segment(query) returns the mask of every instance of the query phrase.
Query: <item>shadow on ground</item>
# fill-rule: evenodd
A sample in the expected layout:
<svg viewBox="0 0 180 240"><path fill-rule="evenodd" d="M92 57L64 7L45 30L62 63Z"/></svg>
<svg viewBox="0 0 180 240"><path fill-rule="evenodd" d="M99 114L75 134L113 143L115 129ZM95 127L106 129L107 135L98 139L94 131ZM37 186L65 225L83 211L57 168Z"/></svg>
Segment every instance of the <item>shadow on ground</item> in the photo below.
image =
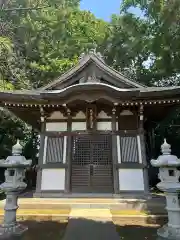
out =
<svg viewBox="0 0 180 240"><path fill-rule="evenodd" d="M132 222L128 225L128 223L120 225L122 223L114 224L111 222L103 222L85 219L73 219L69 220L69 227L66 222L46 221L24 221L23 224L29 227L28 232L23 236L22 240L64 240L109 240L118 240L116 239L125 240L130 240L134 239L145 240L156 240L157 238L156 231L159 226L155 225L150 225L146 224L146 226L138 225L133 225ZM113 230L115 232L113 235ZM69 232L67 235L67 231Z"/></svg>
<svg viewBox="0 0 180 240"><path fill-rule="evenodd" d="M24 240L59 240L63 239L63 238L67 224L67 222L46 221L35 221L31 220L33 221L24 221L20 223L28 227L28 230L21 239Z"/></svg>
<svg viewBox="0 0 180 240"><path fill-rule="evenodd" d="M157 233L156 235L157 229L157 227L150 226L146 226L130 225L126 225L124 226L117 226L116 225L117 229L118 234L119 232L120 240L131 240L135 239L144 240L156 240L157 238Z"/></svg>

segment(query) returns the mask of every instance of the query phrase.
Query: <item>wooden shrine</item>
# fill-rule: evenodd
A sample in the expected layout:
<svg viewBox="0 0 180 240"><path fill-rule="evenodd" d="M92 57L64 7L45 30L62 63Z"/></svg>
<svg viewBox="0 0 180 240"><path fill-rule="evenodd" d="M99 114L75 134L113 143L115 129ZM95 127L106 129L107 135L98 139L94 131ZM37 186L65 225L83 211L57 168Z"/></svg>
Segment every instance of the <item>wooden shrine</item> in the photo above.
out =
<svg viewBox="0 0 180 240"><path fill-rule="evenodd" d="M128 79L120 73L105 64L104 60L98 54L90 53L81 58L78 64L56 80L41 89L22 91L8 91L0 92L0 105L8 109L16 115L39 131L40 137L40 148L38 168L37 184L35 196L40 197L61 197L71 193L80 194L108 194L121 196L125 194L134 195L132 196L141 194L146 195L149 193L148 176L145 141L147 131L150 121L161 121L172 108L180 103L180 87L163 88L155 87L147 87L141 84Z"/></svg>

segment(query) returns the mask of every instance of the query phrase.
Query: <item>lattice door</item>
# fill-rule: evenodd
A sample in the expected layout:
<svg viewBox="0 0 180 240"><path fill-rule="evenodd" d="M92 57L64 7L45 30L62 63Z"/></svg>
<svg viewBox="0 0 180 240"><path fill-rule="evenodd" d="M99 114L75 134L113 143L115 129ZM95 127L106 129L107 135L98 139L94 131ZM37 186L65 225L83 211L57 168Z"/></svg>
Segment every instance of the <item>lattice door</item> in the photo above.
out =
<svg viewBox="0 0 180 240"><path fill-rule="evenodd" d="M110 135L97 135L93 140L93 142L91 146L92 155L91 156L91 176L90 181L91 179L91 188L93 192L99 192L112 193L113 191L113 184L112 163L112 149L111 147L112 139Z"/></svg>
<svg viewBox="0 0 180 240"><path fill-rule="evenodd" d="M90 154L90 146L91 142L88 140L86 136L74 136L73 139L72 160L72 170L71 181L72 191L75 192L90 192L90 181L89 177L90 173L89 174Z"/></svg>
<svg viewBox="0 0 180 240"><path fill-rule="evenodd" d="M73 137L73 141L72 173L71 184L73 192L113 192L112 169L112 161L111 140L111 136L107 135L85 135Z"/></svg>

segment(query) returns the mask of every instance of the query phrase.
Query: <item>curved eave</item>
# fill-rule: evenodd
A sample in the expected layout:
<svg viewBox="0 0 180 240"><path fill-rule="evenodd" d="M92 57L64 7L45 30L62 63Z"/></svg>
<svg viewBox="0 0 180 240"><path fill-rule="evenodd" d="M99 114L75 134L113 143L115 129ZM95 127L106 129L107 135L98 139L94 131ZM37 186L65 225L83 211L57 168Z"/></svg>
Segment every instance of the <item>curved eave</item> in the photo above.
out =
<svg viewBox="0 0 180 240"><path fill-rule="evenodd" d="M141 88L140 91L140 97L145 99L148 98L167 98L180 97L180 87L176 86L177 87L155 87Z"/></svg>
<svg viewBox="0 0 180 240"><path fill-rule="evenodd" d="M136 88L126 89L115 87L114 86L102 83L95 83L91 82L93 83L82 83L73 85L65 88L61 90L53 90L45 91L40 93L41 97L45 100L58 98L59 99L67 97L73 94L76 95L82 94L86 92L87 93L91 94L92 93L98 92L98 91L102 93L103 92L109 95L114 97L119 100L142 100L156 100L165 99L180 98L180 87L168 87L160 88L156 87L140 88Z"/></svg>
<svg viewBox="0 0 180 240"><path fill-rule="evenodd" d="M52 90L36 91L38 90L30 91L6 91L0 92L0 101L1 105L5 102L18 103L41 104L45 104L52 100L52 99L57 100L66 99L72 95L77 96L77 99L80 94L86 93L90 95L98 92L100 97L103 94L113 97L120 101L123 100L131 101L132 100L154 100L165 99L180 98L180 87L176 87L160 88L156 87L148 88L138 88L124 89L112 86L107 84L101 83L97 83L91 82L93 83L82 83L73 85L65 88L61 90Z"/></svg>
<svg viewBox="0 0 180 240"><path fill-rule="evenodd" d="M9 103L9 102L13 103L17 103L26 104L26 103L31 104L44 104L46 103L41 96L40 92L36 90L32 91L27 91L21 90L23 91L6 91L0 92L0 104L1 106L5 104L3 103Z"/></svg>
<svg viewBox="0 0 180 240"><path fill-rule="evenodd" d="M93 102L100 99L105 99L113 103L116 103L120 105L128 106L130 105L147 104L147 110L146 114L153 115L157 115L161 112L158 107L158 113L154 111L152 104L166 104L164 114L167 114L167 105L170 108L174 105L180 104L180 87L162 88L143 88L123 89L112 86L107 84L99 83L83 83L81 84L76 84L61 90L45 91L12 91L0 92L0 105L7 108L17 116L34 127L40 130L40 106L54 108L58 108L64 104L68 104L74 101L79 100L87 101L89 100Z"/></svg>
<svg viewBox="0 0 180 240"><path fill-rule="evenodd" d="M84 93L88 94L103 93L107 95L112 96L116 98L126 99L132 97L138 97L139 93L139 90L135 89L133 90L125 89L121 89L107 84L99 83L95 83L91 82L93 83L86 83L76 84L65 88L61 90L57 90L47 91L42 92L41 95L43 99L47 99L66 98L64 97L68 98L68 96L75 95L79 96L79 94L84 94Z"/></svg>
<svg viewBox="0 0 180 240"><path fill-rule="evenodd" d="M34 90L26 91L28 90L21 90L23 91L16 90L18 91L14 90L16 91L6 91L0 92L0 100L12 99L13 100L17 99L28 100L35 101L33 100L41 99L40 94L40 92L36 90L32 91Z"/></svg>

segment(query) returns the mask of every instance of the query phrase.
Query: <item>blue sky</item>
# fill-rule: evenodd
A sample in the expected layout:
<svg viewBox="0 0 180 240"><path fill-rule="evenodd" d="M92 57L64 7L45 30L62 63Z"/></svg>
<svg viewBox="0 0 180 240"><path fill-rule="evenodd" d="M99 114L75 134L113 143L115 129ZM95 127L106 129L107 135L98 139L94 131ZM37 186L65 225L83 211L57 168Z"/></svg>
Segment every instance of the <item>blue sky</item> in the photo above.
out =
<svg viewBox="0 0 180 240"><path fill-rule="evenodd" d="M107 21L110 20L110 16L115 13L115 14L120 12L120 8L121 0L81 0L81 9L84 10L90 10L97 18L101 18ZM133 10L131 11L139 15L139 11L137 10Z"/></svg>

